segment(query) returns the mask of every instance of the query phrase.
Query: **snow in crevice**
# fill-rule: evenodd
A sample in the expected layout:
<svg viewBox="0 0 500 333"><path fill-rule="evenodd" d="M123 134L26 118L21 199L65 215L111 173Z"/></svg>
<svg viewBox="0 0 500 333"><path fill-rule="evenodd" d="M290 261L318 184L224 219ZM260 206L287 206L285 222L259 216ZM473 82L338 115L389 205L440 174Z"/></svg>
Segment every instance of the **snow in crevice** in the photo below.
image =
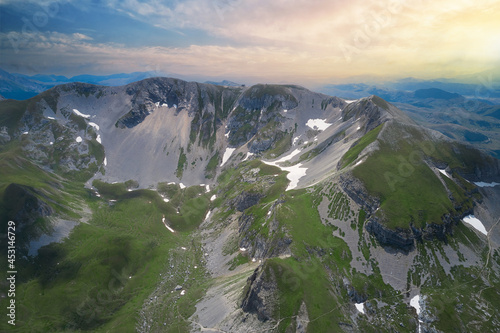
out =
<svg viewBox="0 0 500 333"><path fill-rule="evenodd" d="M248 152L246 156L242 161L246 161L247 160L252 156L255 154Z"/></svg>
<svg viewBox="0 0 500 333"><path fill-rule="evenodd" d="M310 127L312 129L317 129L323 131L325 130L333 124L326 123L326 119L309 119L306 124L306 126Z"/></svg>
<svg viewBox="0 0 500 333"><path fill-rule="evenodd" d="M96 140L98 143L102 144L101 136L99 135L97 135Z"/></svg>
<svg viewBox="0 0 500 333"><path fill-rule="evenodd" d="M355 165L356 166L361 165L359 164L363 163L363 160L358 161Z"/></svg>
<svg viewBox="0 0 500 333"><path fill-rule="evenodd" d="M230 132L232 131L230 131L224 135L226 136L224 137L229 138Z"/></svg>
<svg viewBox="0 0 500 333"><path fill-rule="evenodd" d="M445 169L438 169L440 173L451 179L452 179L452 177L448 172L447 173Z"/></svg>
<svg viewBox="0 0 500 333"><path fill-rule="evenodd" d="M488 234L487 231L482 222L473 215L469 215L465 217L464 216L463 221L466 223L470 225L475 229L482 233L482 234L486 235Z"/></svg>
<svg viewBox="0 0 500 333"><path fill-rule="evenodd" d="M167 229L172 233L175 233L175 231L168 225L166 221L165 216L163 216L162 221L162 222Z"/></svg>
<svg viewBox="0 0 500 333"><path fill-rule="evenodd" d="M225 150L222 160L221 167L227 162L233 153L236 149L237 148L226 148L226 152Z"/></svg>
<svg viewBox="0 0 500 333"><path fill-rule="evenodd" d="M77 115L84 118L88 119L92 116L85 114L84 114L80 112L76 109L73 109L73 112Z"/></svg>

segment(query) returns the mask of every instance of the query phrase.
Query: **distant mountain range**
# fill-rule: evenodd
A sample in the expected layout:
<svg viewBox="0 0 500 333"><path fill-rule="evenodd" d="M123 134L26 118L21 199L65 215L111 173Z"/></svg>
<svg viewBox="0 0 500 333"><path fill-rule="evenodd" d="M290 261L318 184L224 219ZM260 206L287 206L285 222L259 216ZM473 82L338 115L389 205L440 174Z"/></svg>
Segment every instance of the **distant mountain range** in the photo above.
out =
<svg viewBox="0 0 500 333"><path fill-rule="evenodd" d="M0 94L9 99L23 100L33 97L46 90L57 85L62 84L76 82L88 83L97 85L112 86L119 86L142 80L148 78L158 76L157 72L142 72L124 73L108 75L89 75L87 74L75 76L69 78L65 76L55 75L45 75L39 74L31 76L8 72L0 69Z"/></svg>

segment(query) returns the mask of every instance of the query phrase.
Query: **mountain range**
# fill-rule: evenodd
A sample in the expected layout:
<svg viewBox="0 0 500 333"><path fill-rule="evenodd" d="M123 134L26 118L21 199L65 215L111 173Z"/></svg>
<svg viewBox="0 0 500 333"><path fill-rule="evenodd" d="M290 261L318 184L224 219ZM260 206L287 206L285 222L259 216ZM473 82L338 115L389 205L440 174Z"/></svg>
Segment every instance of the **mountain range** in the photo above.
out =
<svg viewBox="0 0 500 333"><path fill-rule="evenodd" d="M296 86L260 84L251 86L189 82L172 78L151 78L121 86L101 86L85 83L68 83L53 87L27 100L0 100L0 210L2 233L6 233L7 221L16 221L19 275L17 287L17 331L175 332L179 331L366 332L391 331L405 332L494 331L500 327L500 218L500 161L491 153L432 128L396 106L422 104L429 113L439 105L464 105L468 101L458 94L435 89L425 89L398 95L399 102L394 104L376 95L346 100ZM491 121L490 138L497 132L494 105L483 101L473 121Z"/></svg>

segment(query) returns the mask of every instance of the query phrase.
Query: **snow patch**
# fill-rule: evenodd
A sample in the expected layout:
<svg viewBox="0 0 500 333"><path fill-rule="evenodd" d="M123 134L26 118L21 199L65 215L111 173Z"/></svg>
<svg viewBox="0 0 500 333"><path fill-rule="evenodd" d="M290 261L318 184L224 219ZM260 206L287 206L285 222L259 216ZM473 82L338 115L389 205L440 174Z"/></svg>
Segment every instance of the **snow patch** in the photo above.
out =
<svg viewBox="0 0 500 333"><path fill-rule="evenodd" d="M168 203L170 200L167 198L163 198L163 201Z"/></svg>
<svg viewBox="0 0 500 333"><path fill-rule="evenodd" d="M364 303L356 303L355 306L357 310L361 313L365 314L364 307Z"/></svg>
<svg viewBox="0 0 500 333"><path fill-rule="evenodd" d="M184 290L182 290L180 294L181 296L185 295L186 291Z"/></svg>
<svg viewBox="0 0 500 333"><path fill-rule="evenodd" d="M212 212L210 211L208 211L205 217L204 221L208 220L210 217Z"/></svg>
<svg viewBox="0 0 500 333"><path fill-rule="evenodd" d="M286 113L289 111L286 109L284 109L283 112Z"/></svg>
<svg viewBox="0 0 500 333"><path fill-rule="evenodd" d="M286 156L274 162L275 163L279 163L291 160L292 158L301 152L300 148L293 151L293 152Z"/></svg>
<svg viewBox="0 0 500 333"><path fill-rule="evenodd" d="M415 308L418 316L420 313L420 306L419 302L420 298L420 295L415 295L410 301L410 306Z"/></svg>
<svg viewBox="0 0 500 333"><path fill-rule="evenodd" d="M297 145L296 144L299 139L299 137L295 137L293 140L293 145Z"/></svg>
<svg viewBox="0 0 500 333"><path fill-rule="evenodd" d="M55 120L55 118L53 117L48 116L47 118L51 120Z"/></svg>
<svg viewBox="0 0 500 333"><path fill-rule="evenodd" d="M183 189L187 187L182 183L179 183L180 188Z"/></svg>
<svg viewBox="0 0 500 333"><path fill-rule="evenodd" d="M100 144L102 144L101 136L99 135L97 135L96 141Z"/></svg>
<svg viewBox="0 0 500 333"><path fill-rule="evenodd" d="M49 142L50 145L53 145L53 142Z"/></svg>
<svg viewBox="0 0 500 333"><path fill-rule="evenodd" d="M81 137L79 135L76 139L77 144L78 143L81 143L83 141Z"/></svg>
<svg viewBox="0 0 500 333"><path fill-rule="evenodd" d="M230 131L224 135L226 136L224 137L229 138L230 132L232 131Z"/></svg>
<svg viewBox="0 0 500 333"><path fill-rule="evenodd" d="M107 166L107 158L105 157L103 162L104 166Z"/></svg>
<svg viewBox="0 0 500 333"><path fill-rule="evenodd" d="M465 217L464 216L463 221L466 223L470 225L477 230L485 235L487 235L487 232L482 222L473 215L470 215Z"/></svg>
<svg viewBox="0 0 500 333"><path fill-rule="evenodd" d="M221 167L227 162L233 153L236 149L237 148L226 148L226 151L224 153L221 165Z"/></svg>
<svg viewBox="0 0 500 333"><path fill-rule="evenodd" d="M155 104L157 108L160 106L160 102L156 102Z"/></svg>
<svg viewBox="0 0 500 333"><path fill-rule="evenodd" d="M208 192L210 191L210 185L205 185L205 189L207 193Z"/></svg>
<svg viewBox="0 0 500 333"><path fill-rule="evenodd" d="M89 122L89 125L93 127L98 131L100 130L99 124L98 126L97 124L93 122Z"/></svg>
<svg viewBox="0 0 500 333"><path fill-rule="evenodd" d="M350 104L357 101L358 100L343 100L348 104Z"/></svg>
<svg viewBox="0 0 500 333"><path fill-rule="evenodd" d="M332 124L327 123L326 120L320 119L309 119L306 124L306 126L310 127L312 129L318 129L322 131L326 130Z"/></svg>
<svg viewBox="0 0 500 333"><path fill-rule="evenodd" d="M27 132L23 132L23 135L28 135L30 133L26 131Z"/></svg>
<svg viewBox="0 0 500 333"><path fill-rule="evenodd" d="M246 252L247 250L248 249L241 247L243 248L239 248L240 251L242 252Z"/></svg>
<svg viewBox="0 0 500 333"><path fill-rule="evenodd" d="M84 114L80 112L76 109L73 109L73 112L77 115L84 118L88 119L92 116L85 114Z"/></svg>
<svg viewBox="0 0 500 333"><path fill-rule="evenodd" d="M282 170L287 171L288 171L287 177L290 181L290 182L286 190L286 191L291 190L296 188L300 179L306 175L307 169L308 168L301 168L302 164L300 163L296 165L295 166L282 168Z"/></svg>
<svg viewBox="0 0 500 333"><path fill-rule="evenodd" d="M498 185L500 185L500 183L493 182L491 183L479 182L475 182L474 184L479 187L494 187Z"/></svg>
<svg viewBox="0 0 500 333"><path fill-rule="evenodd" d="M217 197L215 194L211 196L210 201L214 201Z"/></svg>
<svg viewBox="0 0 500 333"><path fill-rule="evenodd" d="M287 178L290 182L286 190L286 191L291 190L296 188L300 179L306 175L307 169L308 168L302 168L302 164L300 163L296 165L289 167L282 167L278 165L277 164L278 161L274 162L270 162L262 161L264 163L270 165L275 166L279 168L283 171L288 171Z"/></svg>

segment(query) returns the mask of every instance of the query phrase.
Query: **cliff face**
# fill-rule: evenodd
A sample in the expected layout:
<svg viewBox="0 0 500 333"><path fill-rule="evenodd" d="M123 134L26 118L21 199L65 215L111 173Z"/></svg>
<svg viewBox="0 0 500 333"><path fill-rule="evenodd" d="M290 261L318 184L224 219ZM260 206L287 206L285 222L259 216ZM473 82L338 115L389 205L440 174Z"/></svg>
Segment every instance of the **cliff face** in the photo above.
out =
<svg viewBox="0 0 500 333"><path fill-rule="evenodd" d="M274 313L277 301L276 292L277 292L276 273L271 269L263 269L259 266L248 279L247 284L247 291L242 302L241 307L245 312L256 314L259 320L264 321L264 322L274 317Z"/></svg>

